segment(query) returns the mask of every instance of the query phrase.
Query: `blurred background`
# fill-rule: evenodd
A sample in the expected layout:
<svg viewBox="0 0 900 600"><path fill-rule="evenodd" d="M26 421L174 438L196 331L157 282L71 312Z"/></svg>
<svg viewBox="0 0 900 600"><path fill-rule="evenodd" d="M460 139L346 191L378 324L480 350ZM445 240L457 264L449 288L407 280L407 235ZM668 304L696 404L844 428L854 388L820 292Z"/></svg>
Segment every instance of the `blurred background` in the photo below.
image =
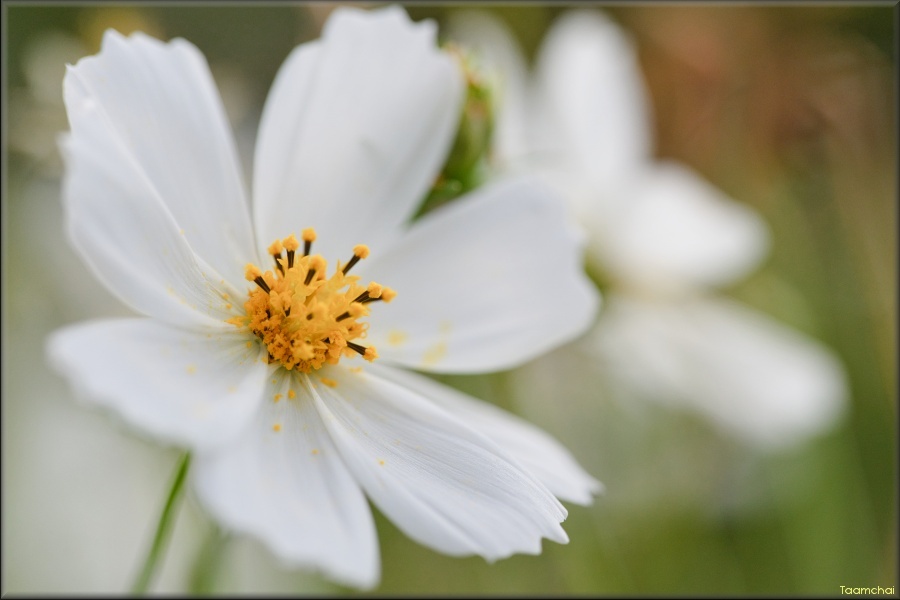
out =
<svg viewBox="0 0 900 600"><path fill-rule="evenodd" d="M758 270L722 292L827 345L843 363L849 390L845 414L832 428L786 449L764 452L732 442L696 415L675 411L630 410L586 394L595 405L583 414L560 398L548 398L566 418L551 418L515 392L517 373L441 379L522 415L556 435L608 489L591 507L568 506L568 546L545 542L542 556L516 556L489 566L481 558L453 559L422 549L376 513L384 567L379 593L840 595L840 586L897 586L897 180L895 7L887 5L751 6L714 5L597 6L632 35L652 103L657 156L686 163L727 194L755 209L771 228L771 251ZM67 322L130 313L95 282L63 237L56 135L68 128L60 90L65 65L97 51L105 28L189 39L206 55L225 103L248 174L261 106L277 69L294 45L315 38L333 4L210 5L4 5L4 91L2 498L2 593L124 592L133 580L154 531L179 453L135 434L104 413L78 406L63 381L45 367L44 337ZM219 532L188 492L154 590L175 593L352 593L313 574L282 569L259 543ZM566 7L538 5L479 5L509 27L529 61L534 59L545 33ZM413 19L434 18L441 27L466 5L406 5ZM560 389L582 389L579 369L559 370Z"/></svg>

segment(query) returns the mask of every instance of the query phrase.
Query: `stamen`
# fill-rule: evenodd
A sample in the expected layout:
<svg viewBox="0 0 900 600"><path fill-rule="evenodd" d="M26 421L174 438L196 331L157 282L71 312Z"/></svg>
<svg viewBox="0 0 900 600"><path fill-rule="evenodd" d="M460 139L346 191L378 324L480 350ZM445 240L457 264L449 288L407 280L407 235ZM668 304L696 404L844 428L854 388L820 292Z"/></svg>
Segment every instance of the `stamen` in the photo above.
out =
<svg viewBox="0 0 900 600"><path fill-rule="evenodd" d="M293 234L292 234L283 240L283 245L287 251L288 265L288 269L293 268L294 262L295 251L299 248L299 243Z"/></svg>
<svg viewBox="0 0 900 600"><path fill-rule="evenodd" d="M347 341L347 347L363 356L366 360L371 361L377 358L377 353L374 347L366 347Z"/></svg>
<svg viewBox="0 0 900 600"><path fill-rule="evenodd" d="M320 255L315 255L309 259L310 263L309 270L305 280L304 285L308 285L316 275L318 273L324 273L327 263Z"/></svg>
<svg viewBox="0 0 900 600"><path fill-rule="evenodd" d="M254 281L267 295L271 290L263 278L261 270L253 264L248 264L245 268L245 278L249 281Z"/></svg>
<svg viewBox="0 0 900 600"><path fill-rule="evenodd" d="M302 238L304 241L304 256L308 256L310 252L312 243L316 240L316 233L314 228L307 228L302 231Z"/></svg>
<svg viewBox="0 0 900 600"><path fill-rule="evenodd" d="M367 258L369 254L369 248L365 245L358 245L354 247L354 255L347 264L343 267L342 272L345 276L351 268L361 259Z"/></svg>
<svg viewBox="0 0 900 600"><path fill-rule="evenodd" d="M358 318L365 315L367 311L360 303L355 303L355 302L350 305L349 309L335 319L339 322L349 317Z"/></svg>
<svg viewBox="0 0 900 600"><path fill-rule="evenodd" d="M367 291L371 298L378 298L382 295L383 288L381 285L375 282L371 282L368 284Z"/></svg>
<svg viewBox="0 0 900 600"><path fill-rule="evenodd" d="M268 252L272 255L275 262L278 270L283 276L285 272L283 264L281 262L282 257L281 255L283 248L282 242L279 240L277 240L269 247Z"/></svg>
<svg viewBox="0 0 900 600"><path fill-rule="evenodd" d="M354 299L354 302L367 303L381 298L384 292L388 288L384 288L376 282L370 282L366 291L362 293ZM391 289L392 294L391 299L395 295Z"/></svg>

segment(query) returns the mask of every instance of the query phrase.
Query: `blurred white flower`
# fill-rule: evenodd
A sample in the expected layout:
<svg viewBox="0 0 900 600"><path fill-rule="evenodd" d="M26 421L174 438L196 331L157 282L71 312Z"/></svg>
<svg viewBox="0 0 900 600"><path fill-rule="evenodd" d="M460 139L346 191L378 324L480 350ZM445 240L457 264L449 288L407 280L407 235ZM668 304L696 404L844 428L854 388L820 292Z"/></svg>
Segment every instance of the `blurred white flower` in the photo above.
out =
<svg viewBox="0 0 900 600"><path fill-rule="evenodd" d="M396 366L439 372L482 372L513 367L577 336L591 323L598 298L579 268L579 246L552 194L530 180L494 183L411 224L407 223L442 166L459 118L464 86L457 63L436 48L433 22L414 23L397 7L376 11L336 10L318 40L298 47L282 66L264 109L255 153L252 221L232 137L205 60L196 48L180 38L166 44L143 35L106 34L100 54L82 60L65 75L64 94L72 131L62 142L66 167L63 195L69 238L98 279L144 318L95 321L60 330L49 339L48 354L84 399L110 408L143 431L194 451L193 485L201 501L224 526L258 537L287 564L315 567L337 581L360 587L376 585L380 569L375 529L366 496L405 533L422 544L452 555L480 554L491 561L518 552L539 553L542 536L563 543L565 510L555 497L587 504L600 485L550 436L511 415ZM324 257L347 258L329 278ZM394 301L373 311L371 324L362 322L375 300Z"/></svg>
<svg viewBox="0 0 900 600"><path fill-rule="evenodd" d="M486 63L494 65L502 90L495 158L502 169L537 168L564 193L588 238L589 263L609 286L605 308L589 335L522 371L521 389L534 388L532 379L578 356L592 358L591 374L619 393L692 409L730 434L761 448L781 448L801 441L831 426L842 412L846 394L843 367L829 350L816 341L742 305L715 293L715 288L735 282L757 266L769 247L767 227L751 209L730 199L683 164L654 160L650 110L635 52L625 32L599 11L577 10L559 16L542 42L532 78L514 41L502 24L485 14L459 13L449 26L456 40L481 52Z"/></svg>
<svg viewBox="0 0 900 600"><path fill-rule="evenodd" d="M66 33L54 31L43 33L30 41L24 49L21 67L25 77L25 86L10 88L10 114L16 117L9 120L8 146L11 151L21 153L32 161L40 174L58 177L62 168L57 151L56 136L66 125L65 114L59 83L66 63L86 54L84 46L78 38Z"/></svg>

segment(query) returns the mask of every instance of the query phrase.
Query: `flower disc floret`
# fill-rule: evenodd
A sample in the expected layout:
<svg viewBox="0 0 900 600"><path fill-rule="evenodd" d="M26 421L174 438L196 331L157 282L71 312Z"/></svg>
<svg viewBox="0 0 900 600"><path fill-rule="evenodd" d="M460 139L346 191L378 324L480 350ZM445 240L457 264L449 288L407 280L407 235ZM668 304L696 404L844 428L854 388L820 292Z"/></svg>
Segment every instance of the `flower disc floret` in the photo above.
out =
<svg viewBox="0 0 900 600"><path fill-rule="evenodd" d="M302 232L303 255L297 256L300 243L293 234L270 245L268 250L275 262L275 271L264 271L254 264L247 264L245 278L258 284L244 304L246 315L228 320L234 325L247 328L267 346L269 362L277 362L287 369L307 373L328 364L337 364L342 356L358 354L370 362L378 356L373 346L366 347L354 342L366 336L368 324L358 320L370 314L369 303L376 301L390 302L396 294L390 289L372 281L365 287L359 284L359 277L347 274L358 261L367 257L370 251L366 245L355 245L352 258L327 278L327 262L320 254L310 254L312 242L316 239L316 232L310 227Z"/></svg>

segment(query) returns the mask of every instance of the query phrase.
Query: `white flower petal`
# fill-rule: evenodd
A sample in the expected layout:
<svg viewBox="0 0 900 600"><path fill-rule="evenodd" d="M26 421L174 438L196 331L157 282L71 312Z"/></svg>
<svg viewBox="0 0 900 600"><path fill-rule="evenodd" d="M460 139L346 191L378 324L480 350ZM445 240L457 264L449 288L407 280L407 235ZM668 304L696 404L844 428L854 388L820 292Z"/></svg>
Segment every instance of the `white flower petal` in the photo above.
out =
<svg viewBox="0 0 900 600"><path fill-rule="evenodd" d="M595 182L606 185L630 174L650 158L652 152L651 111L633 44L624 31L599 11L578 10L566 12L553 23L540 48L536 64L536 75L539 93L536 107L549 122L548 129L543 132L548 138L547 145L555 143Z"/></svg>
<svg viewBox="0 0 900 600"><path fill-rule="evenodd" d="M262 397L266 372L264 355L257 344L247 345L247 335L236 330L232 333L219 331L187 331L149 319L123 319L119 320L91 321L58 330L48 338L47 352L51 365L64 374L82 399L114 410L133 426L169 442L194 448L210 448L226 442L248 424Z"/></svg>
<svg viewBox="0 0 900 600"><path fill-rule="evenodd" d="M72 244L98 279L121 300L137 311L176 325L233 328L224 321L234 315L229 306L239 292L194 254L173 218L131 157L124 151L94 102L88 102L69 113L78 112L83 123L77 135L66 138L62 147L67 168L62 188L67 232Z"/></svg>
<svg viewBox="0 0 900 600"><path fill-rule="evenodd" d="M397 297L389 304L373 305L368 338L385 360L422 370L441 372L485 372L513 367L577 336L592 321L598 302L596 291L584 276L580 263L580 243L566 221L563 207L541 183L527 178L493 183L434 211L415 223L406 235L382 255L374 254L357 268L364 281L374 280L397 291Z"/></svg>
<svg viewBox="0 0 900 600"><path fill-rule="evenodd" d="M744 276L760 262L768 248L768 227L750 207L734 201L686 167L675 163L660 163L633 180L628 188L618 191L630 201L616 207L615 211L597 212L592 220L585 223L593 232L592 256L604 265L618 281L662 291L671 288L723 285Z"/></svg>
<svg viewBox="0 0 900 600"><path fill-rule="evenodd" d="M566 448L550 435L530 423L487 402L481 401L426 377L403 370L372 365L367 367L369 371L409 389L430 400L490 439L518 461L560 499L584 505L592 504L592 495L602 491L602 485L579 465Z"/></svg>
<svg viewBox="0 0 900 600"><path fill-rule="evenodd" d="M691 299L680 302L658 302L610 296L607 307L590 337L586 339L606 364L608 372L648 399L685 406L699 412L727 431L762 447L784 447L821 432L835 423L844 408L846 389L842 366L831 352L817 342L735 302L722 299Z"/></svg>
<svg viewBox="0 0 900 600"><path fill-rule="evenodd" d="M138 32L127 38L109 29L104 36L102 50L98 55L83 59L68 70L64 82L64 94L75 143L80 143L83 134L93 138L91 130L99 126L94 120L102 120L116 140L103 148L111 169L130 162L130 176L143 193L152 194L166 205L194 251L229 281L241 284L245 264L256 260L252 229L234 142L222 104L204 57L192 44L180 38L166 44ZM125 203L139 197L138 192L123 198L117 189L95 189L110 203Z"/></svg>
<svg viewBox="0 0 900 600"><path fill-rule="evenodd" d="M341 459L309 394L306 376L277 369L269 381L263 403L252 425L227 447L197 456L194 471L194 484L200 498L219 522L232 529L258 537L288 566L305 566L320 569L330 578L355 587L370 588L378 583L380 566L376 533L370 509L362 492Z"/></svg>
<svg viewBox="0 0 900 600"><path fill-rule="evenodd" d="M255 158L254 211L260 245L307 227L315 227L319 235L314 249L328 260L348 260L354 245L363 243L378 251L400 232L437 176L454 136L464 94L461 72L454 60L436 47L434 22L412 23L398 6L369 12L339 7L330 17L319 40L300 46L290 55L277 76L263 112Z"/></svg>
<svg viewBox="0 0 900 600"><path fill-rule="evenodd" d="M312 390L317 407L345 462L372 501L406 534L420 543L450 555L480 554L490 561L518 553L539 553L542 536L565 544L568 538L559 524L568 514L549 491L492 442L412 391L365 371L354 372L342 367L321 370L322 375L333 379L337 386L319 385Z"/></svg>

